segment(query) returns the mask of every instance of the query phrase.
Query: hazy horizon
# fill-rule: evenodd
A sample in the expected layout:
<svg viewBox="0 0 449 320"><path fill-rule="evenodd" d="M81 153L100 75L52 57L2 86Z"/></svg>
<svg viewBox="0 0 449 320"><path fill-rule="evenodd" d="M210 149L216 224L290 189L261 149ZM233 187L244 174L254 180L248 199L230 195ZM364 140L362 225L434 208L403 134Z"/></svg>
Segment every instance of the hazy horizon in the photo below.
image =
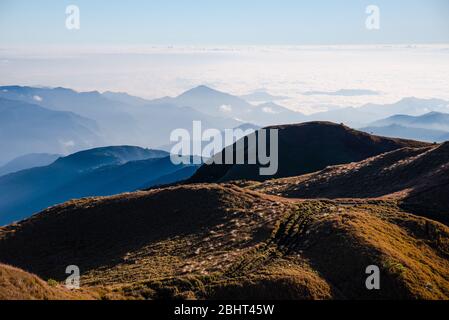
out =
<svg viewBox="0 0 449 320"><path fill-rule="evenodd" d="M449 99L447 88L449 81L449 44L437 45L402 45L312 46L140 46L57 47L52 46L34 47L1 47L0 52L0 85L16 85L66 87L81 91L108 91L123 92L149 99L159 98L165 96L175 96L198 85L204 85L236 95L242 95L263 89L272 94L288 97L280 102L284 106L307 114L337 108L375 103L383 104L396 102L405 97ZM355 90L362 92L339 95L338 90ZM374 92L369 95L362 93L367 90Z"/></svg>
<svg viewBox="0 0 449 320"><path fill-rule="evenodd" d="M351 0L343 2L324 0L310 2L293 0L223 1L147 1L137 0L123 6L119 2L75 0L54 1L2 0L0 6L0 85L61 86L81 91L117 91L149 99L177 95L198 85L204 85L236 95L242 95L263 89L274 95L289 97L281 101L283 106L306 114L351 106L357 107L367 103L383 104L396 102L405 97L449 99L448 85L449 81L449 3L445 0L408 0L386 1Z"/></svg>

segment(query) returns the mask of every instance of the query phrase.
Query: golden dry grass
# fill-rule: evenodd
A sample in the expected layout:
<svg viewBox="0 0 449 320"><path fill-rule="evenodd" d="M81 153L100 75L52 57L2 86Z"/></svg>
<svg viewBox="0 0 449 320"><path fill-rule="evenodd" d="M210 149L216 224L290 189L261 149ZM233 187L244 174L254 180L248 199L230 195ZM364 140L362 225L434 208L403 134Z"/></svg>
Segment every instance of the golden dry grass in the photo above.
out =
<svg viewBox="0 0 449 320"><path fill-rule="evenodd" d="M67 264L79 264L82 272L81 283L86 291L99 293L89 297L117 299L218 299L226 298L243 299L448 299L449 278L448 247L449 231L445 225L407 213L393 200L354 199L350 200L306 200L296 201L263 194L231 185L201 184L173 187L106 198L83 199L52 208L22 223L0 229L0 260L35 272L45 279L51 278L62 280L65 275L61 272ZM365 288L365 268L373 263L381 268L381 290L373 292ZM35 297L58 299L48 294ZM14 253L20 251L24 254L19 257Z"/></svg>
<svg viewBox="0 0 449 320"><path fill-rule="evenodd" d="M79 291L77 290L71 291L56 283L51 282L48 284L36 276L19 269L6 265L0 264L0 300L84 300L99 299L99 293L89 293L85 291Z"/></svg>
<svg viewBox="0 0 449 320"><path fill-rule="evenodd" d="M310 224L308 243L304 248L304 253L315 269L321 271L326 279L337 286L344 297L353 298L449 299L449 241L449 229L444 225L428 220L398 212L392 213L391 208L373 207L366 209L356 207L342 214L332 214L321 218L317 218ZM382 289L378 292L370 292L365 289L363 279L367 277L362 273L365 267L372 264L379 266L381 270L381 285Z"/></svg>
<svg viewBox="0 0 449 320"><path fill-rule="evenodd" d="M405 148L386 153L358 162L330 167L314 173L301 176L270 180L262 183L245 182L244 186L248 189L284 197L296 199L339 199L346 198L377 199L399 199L403 208L412 213L424 216L445 223L449 223L449 208L447 199L449 198L449 142L439 145L435 145L418 148Z"/></svg>

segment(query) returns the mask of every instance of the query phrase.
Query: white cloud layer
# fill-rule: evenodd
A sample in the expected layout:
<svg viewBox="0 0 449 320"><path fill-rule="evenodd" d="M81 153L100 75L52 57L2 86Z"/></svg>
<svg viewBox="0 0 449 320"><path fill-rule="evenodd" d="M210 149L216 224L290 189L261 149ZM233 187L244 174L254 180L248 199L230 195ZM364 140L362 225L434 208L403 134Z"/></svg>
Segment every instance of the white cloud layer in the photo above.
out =
<svg viewBox="0 0 449 320"><path fill-rule="evenodd" d="M83 91L100 90L124 91L135 95L151 98L177 94L194 86L203 84L238 95L263 87L268 89L271 94L292 97L281 102L289 108L308 113L344 106L358 106L368 103L392 103L404 97L437 98L449 100L449 45L432 45L410 46L378 45L374 46L310 46L288 47L98 47L57 48L45 47L0 48L0 60L7 60L8 64L0 64L0 85L20 84L27 85L63 86ZM381 93L378 95L306 95L310 91L333 92L344 89L371 90Z"/></svg>
<svg viewBox="0 0 449 320"><path fill-rule="evenodd" d="M220 111L224 112L225 113L231 113L233 109L232 110L232 106L228 105L224 105L220 106Z"/></svg>

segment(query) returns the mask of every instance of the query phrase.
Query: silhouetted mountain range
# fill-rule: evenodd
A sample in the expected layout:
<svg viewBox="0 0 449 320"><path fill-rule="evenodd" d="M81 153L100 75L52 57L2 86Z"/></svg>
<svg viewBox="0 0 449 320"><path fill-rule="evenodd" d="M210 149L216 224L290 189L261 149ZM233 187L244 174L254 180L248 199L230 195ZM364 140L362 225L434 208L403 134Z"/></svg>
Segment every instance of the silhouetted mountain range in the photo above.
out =
<svg viewBox="0 0 449 320"><path fill-rule="evenodd" d="M0 163L10 160L20 155L31 153L62 153L64 154L101 145L104 141L100 136L98 127L95 121L78 115L71 112L50 110L34 104L0 98L0 147L2 151L0 155Z"/></svg>
<svg viewBox="0 0 449 320"><path fill-rule="evenodd" d="M405 126L411 128L418 128L434 130L438 130L448 132L449 130L449 113L434 112L430 112L423 115L418 116L400 115L396 115L383 119L377 121L369 125L372 126L381 127L395 124Z"/></svg>
<svg viewBox="0 0 449 320"><path fill-rule="evenodd" d="M174 98L165 98L158 100L154 100L153 103L167 103L175 105L179 107L190 107L202 113L217 117L222 117L236 119L242 122L247 122L259 125L266 125L276 123L284 123L284 121L291 123L300 122L304 120L304 115L274 104L254 106L241 98L227 93L212 89L206 86L198 86Z"/></svg>
<svg viewBox="0 0 449 320"><path fill-rule="evenodd" d="M396 115L374 122L367 127L360 129L363 131L379 135L402 138L433 142L440 142L447 141L449 137L449 114L437 112L432 112L419 116Z"/></svg>
<svg viewBox="0 0 449 320"><path fill-rule="evenodd" d="M449 113L449 102L444 100L436 99L420 99L412 97L409 97L392 104L367 104L357 108L353 107L349 107L317 113L309 115L309 120L320 121L330 121L340 123L344 123L352 127L363 127L368 125L375 121L388 117L396 115L401 115L420 116L428 113L434 111L434 112Z"/></svg>
<svg viewBox="0 0 449 320"><path fill-rule="evenodd" d="M216 117L204 114L186 106L180 106L160 100L151 101L121 93L107 92L103 95L98 92L77 92L71 89L59 88L40 88L13 86L0 87L0 97L31 103L48 109L60 111L69 111L94 120L98 123L98 133L104 142L102 145L115 145L126 144L157 147L169 143L170 133L176 128L191 128L193 121L202 121L204 129L213 128L220 129L233 128L243 123L229 117ZM38 152L55 152L42 146ZM9 160L26 152L27 151L10 155ZM38 122L35 129L41 130ZM77 150L85 149L92 146L86 146ZM14 125L14 121L10 121L9 125Z"/></svg>
<svg viewBox="0 0 449 320"><path fill-rule="evenodd" d="M412 128L396 124L391 124L391 125L379 127L373 126L361 128L360 130L371 134L388 137L396 137L406 139L418 140L422 141L431 142L442 142L447 141L448 132L437 130L417 128Z"/></svg>
<svg viewBox="0 0 449 320"><path fill-rule="evenodd" d="M0 176L12 173L31 168L37 167L46 166L52 163L63 155L55 154L45 154L37 153L35 154L29 154L15 158L0 168Z"/></svg>
<svg viewBox="0 0 449 320"><path fill-rule="evenodd" d="M359 108L359 111L370 113L375 115L379 118L373 120L373 121L394 115L401 115L420 116L432 112L449 113L449 102L444 100L438 99L421 99L413 97L409 97L401 100L395 103L382 105L376 104L367 104Z"/></svg>
<svg viewBox="0 0 449 320"><path fill-rule="evenodd" d="M73 199L91 196L102 196L134 191L142 187L148 187L162 183L170 183L189 178L196 168L183 165L173 165L168 153L163 151L143 149L138 147L122 146L93 149L81 152L65 157L60 158L49 166L30 169L0 177L0 225L27 217L36 212L52 205ZM187 167L191 170L181 170Z"/></svg>
<svg viewBox="0 0 449 320"><path fill-rule="evenodd" d="M92 125L84 125L71 129L71 135L75 135L78 140L59 137L59 144L67 148L65 151L55 147L55 134L47 142L45 137L36 136L44 142L36 141L36 150L28 148L26 141L35 139L29 130L22 130L23 139L3 153L0 162L5 162L27 153L68 153L97 146L128 144L156 148L170 144L169 138L172 131L179 128L190 129L193 121L201 121L205 130L211 128L221 130L234 128L244 123L253 123L259 126L299 123L309 121L331 121L348 125L352 127L366 127L374 121L397 114L414 115L422 115L431 111L442 112L449 112L448 102L443 100L407 98L390 105L382 105L368 104L359 108L349 107L312 114L307 116L284 107L276 103L268 102L258 105L251 104L240 97L229 94L204 86L200 86L187 91L176 97L167 97L153 100L149 100L122 93L77 92L67 88L41 88L14 86L2 86L0 90L0 103L5 104L5 99L19 101L53 111L73 112L71 117L85 118ZM51 129L54 125L46 125L41 121L37 121L33 126L41 135ZM16 119L8 119L9 126L15 126ZM423 132L422 140L428 140L429 133ZM65 128L70 129L74 125L69 125ZM95 131L91 128L95 123ZM418 139L418 135L412 135Z"/></svg>

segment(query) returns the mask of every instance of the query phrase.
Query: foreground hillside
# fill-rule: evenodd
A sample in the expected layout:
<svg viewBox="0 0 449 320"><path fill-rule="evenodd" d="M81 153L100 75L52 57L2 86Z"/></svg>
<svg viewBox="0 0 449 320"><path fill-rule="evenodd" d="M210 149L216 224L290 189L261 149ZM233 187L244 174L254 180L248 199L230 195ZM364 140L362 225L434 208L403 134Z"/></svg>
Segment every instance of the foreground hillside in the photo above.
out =
<svg viewBox="0 0 449 320"><path fill-rule="evenodd" d="M449 196L449 143L438 145L373 136L330 123L309 123L280 127L280 178L264 181L238 180L256 177L258 166L204 166L189 183L112 196L74 200L50 208L21 222L0 228L0 262L26 270L9 269L0 273L0 295L28 299L75 299L79 298L126 299L412 299L449 299L449 213L447 200ZM76 265L80 268L82 292L66 292L60 286L48 287L51 278L63 283L67 265ZM366 268L372 264L380 268L380 290L366 290ZM126 170L124 175L142 184L148 177L144 171ZM117 181L108 183L111 187L122 186ZM163 176L157 181L170 181L169 176ZM38 275L41 281L24 271ZM143 161L130 162L133 167ZM209 183L192 183L204 179ZM11 283L22 283L16 289ZM115 166L106 166L105 173ZM110 181L105 178L91 181Z"/></svg>
<svg viewBox="0 0 449 320"><path fill-rule="evenodd" d="M67 265L79 265L82 275L81 283L85 291L100 287L108 292L128 298L146 299L177 298L196 299L247 298L280 299L353 299L375 298L428 299L449 299L449 228L442 224L407 213L393 200L316 200L298 201L260 193L228 184L197 184L159 189L105 198L95 198L72 201L49 209L18 224L0 228L0 261L16 266L37 274L44 279L52 278L61 281L65 278L64 270ZM365 268L374 264L381 268L381 291L368 291L365 286Z"/></svg>
<svg viewBox="0 0 449 320"><path fill-rule="evenodd" d="M99 298L99 293L94 294L93 292L89 293L85 291L70 291L55 283L51 282L47 283L37 277L22 270L9 266L0 264L0 300L90 300Z"/></svg>

